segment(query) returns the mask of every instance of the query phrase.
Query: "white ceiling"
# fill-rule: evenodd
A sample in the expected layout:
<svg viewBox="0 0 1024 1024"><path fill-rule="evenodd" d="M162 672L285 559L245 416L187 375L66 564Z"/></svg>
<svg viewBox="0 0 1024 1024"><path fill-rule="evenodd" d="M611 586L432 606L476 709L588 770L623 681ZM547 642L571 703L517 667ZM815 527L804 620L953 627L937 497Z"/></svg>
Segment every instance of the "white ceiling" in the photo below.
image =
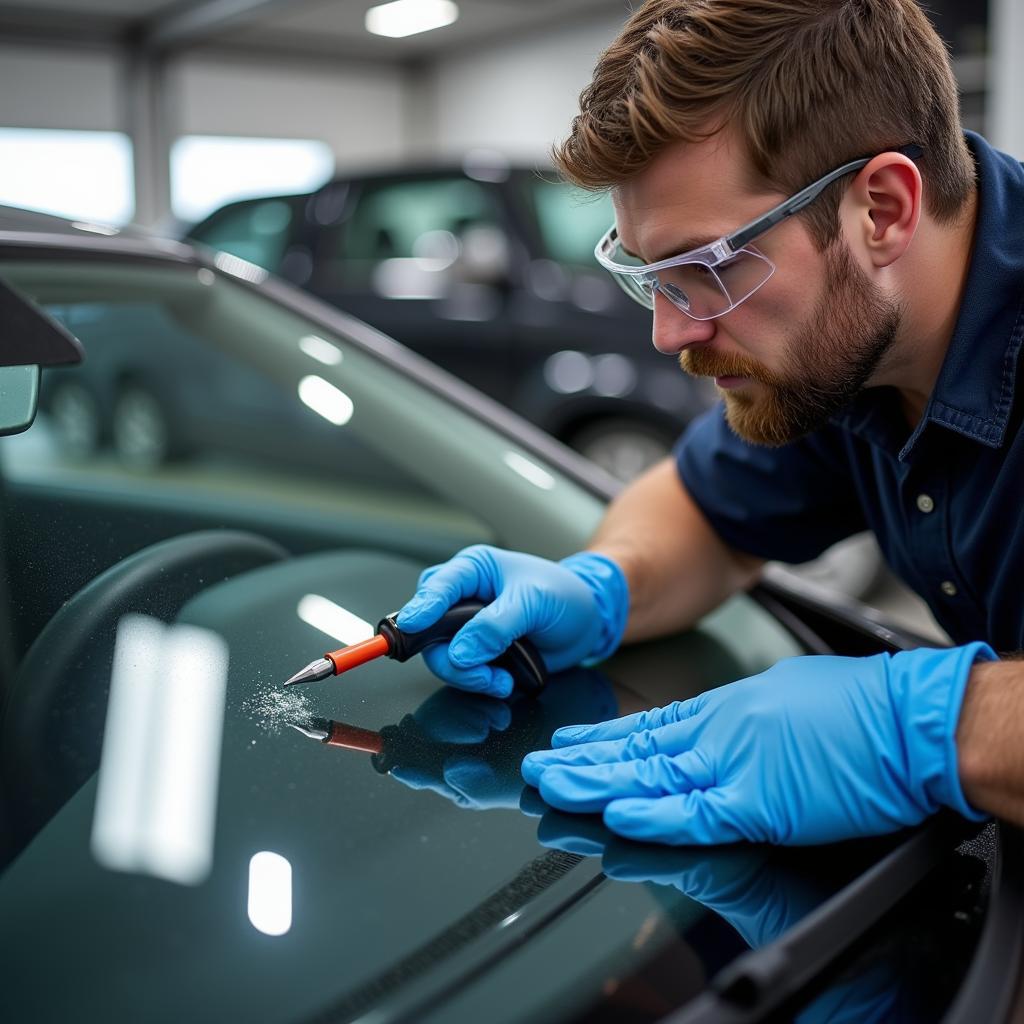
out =
<svg viewBox="0 0 1024 1024"><path fill-rule="evenodd" d="M620 13L624 21L631 7L629 0L457 0L461 16L452 26L402 39L388 39L368 34L363 25L367 9L384 0L0 0L0 42L17 35L45 41L48 36L68 42L77 38L111 42L125 38L126 33L148 32L160 41L182 31L172 44L179 47L255 47L261 50L404 61L431 58L453 50L464 50L501 39L524 38L552 27L589 22Z"/></svg>

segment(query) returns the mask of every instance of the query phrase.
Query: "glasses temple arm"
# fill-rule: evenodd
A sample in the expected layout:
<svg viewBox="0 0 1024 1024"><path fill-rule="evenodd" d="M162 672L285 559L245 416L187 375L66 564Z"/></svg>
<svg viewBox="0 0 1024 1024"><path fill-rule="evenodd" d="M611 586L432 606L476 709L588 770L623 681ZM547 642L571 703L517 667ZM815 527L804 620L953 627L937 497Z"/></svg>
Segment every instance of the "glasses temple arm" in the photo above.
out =
<svg viewBox="0 0 1024 1024"><path fill-rule="evenodd" d="M845 175L861 169L869 163L872 158L862 158L843 165L803 189L758 219L740 228L725 240L729 248L734 252L744 247L757 237L787 218L800 211L819 196L826 187ZM923 154L923 148L915 144L897 148L891 151L900 153L911 159L919 159Z"/></svg>

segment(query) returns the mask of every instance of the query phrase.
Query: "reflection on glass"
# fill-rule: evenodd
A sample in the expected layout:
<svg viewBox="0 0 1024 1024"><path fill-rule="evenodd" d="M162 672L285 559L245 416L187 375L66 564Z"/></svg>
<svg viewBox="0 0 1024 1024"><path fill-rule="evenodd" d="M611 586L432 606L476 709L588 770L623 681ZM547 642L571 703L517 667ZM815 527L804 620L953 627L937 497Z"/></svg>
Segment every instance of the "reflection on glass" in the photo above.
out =
<svg viewBox="0 0 1024 1024"><path fill-rule="evenodd" d="M306 335L300 339L298 344L301 351L325 365L336 365L342 362L343 355L337 346L322 338L315 335Z"/></svg>
<svg viewBox="0 0 1024 1024"><path fill-rule="evenodd" d="M248 916L251 923L259 931L270 936L282 936L290 930L292 922L292 870L290 862L279 854L268 851L261 851L252 856L249 865L248 896Z"/></svg>
<svg viewBox="0 0 1024 1024"><path fill-rule="evenodd" d="M555 480L553 476L537 464L514 451L507 451L503 457L504 463L516 473L539 488L545 490L551 490L555 485Z"/></svg>
<svg viewBox="0 0 1024 1024"><path fill-rule="evenodd" d="M324 596L313 594L307 594L298 603L297 614L301 620L346 645L352 644L371 638L375 633L375 626Z"/></svg>
<svg viewBox="0 0 1024 1024"><path fill-rule="evenodd" d="M335 425L344 425L350 420L354 410L354 404L348 395L319 376L311 375L303 378L299 383L298 394L304 404Z"/></svg>
<svg viewBox="0 0 1024 1024"><path fill-rule="evenodd" d="M168 626L147 616L125 615L118 626L92 836L92 850L97 860L110 869L145 873L183 884L197 885L208 875L212 862L216 802L228 657L225 641L209 630L184 625Z"/></svg>
<svg viewBox="0 0 1024 1024"><path fill-rule="evenodd" d="M264 269L246 260L225 252L218 252L214 259L215 266L225 273L249 282L260 283L266 280L269 275Z"/></svg>

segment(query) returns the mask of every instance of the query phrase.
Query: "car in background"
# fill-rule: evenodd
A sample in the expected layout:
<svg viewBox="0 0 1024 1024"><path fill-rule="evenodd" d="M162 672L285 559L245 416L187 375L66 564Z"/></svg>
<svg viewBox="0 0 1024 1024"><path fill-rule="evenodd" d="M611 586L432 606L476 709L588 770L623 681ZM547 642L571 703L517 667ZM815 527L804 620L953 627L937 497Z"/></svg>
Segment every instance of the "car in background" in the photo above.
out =
<svg viewBox="0 0 1024 1024"><path fill-rule="evenodd" d="M420 570L474 541L561 557L585 543L616 487L613 479L521 419L374 330L284 283L188 246L10 217L0 227L0 613L0 975L5 1021L52 1021L479 1022L837 1020L1008 1021L1020 989L1024 932L1024 846L1019 829L938 819L885 839L798 850L756 848L672 849L618 841L596 819L547 809L519 777L520 759L567 722L596 721L689 696L800 653L866 654L913 645L916 638L868 621L857 610L773 580L733 599L687 633L625 647L603 665L553 676L541 693L499 701L442 687L421 662L377 661L341 679L284 692L279 683L312 657L365 636L411 593ZM141 468L100 448L75 452L60 444L51 407L30 415L53 381L69 382L120 344L130 315L150 326L134 335L175 388L199 386L171 369L182 352L230 390L189 458ZM289 410L275 415L278 446L244 445L245 436L263 437L268 397Z"/></svg>
<svg viewBox="0 0 1024 1024"><path fill-rule="evenodd" d="M650 314L630 300L593 259L593 246L614 218L609 196L587 194L559 180L554 173L509 164L497 156L477 155L458 165L412 168L335 179L309 194L246 199L224 206L187 231L187 238L258 265L369 323L493 397L621 479L629 479L666 454L683 427L715 400L712 385L672 371L674 362L650 346Z"/></svg>

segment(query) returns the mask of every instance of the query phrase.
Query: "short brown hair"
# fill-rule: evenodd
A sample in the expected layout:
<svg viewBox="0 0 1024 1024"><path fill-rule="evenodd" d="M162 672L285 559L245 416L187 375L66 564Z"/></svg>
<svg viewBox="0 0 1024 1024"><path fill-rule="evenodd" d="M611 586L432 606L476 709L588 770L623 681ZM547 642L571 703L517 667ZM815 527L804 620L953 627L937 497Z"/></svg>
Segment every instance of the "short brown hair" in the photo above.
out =
<svg viewBox="0 0 1024 1024"><path fill-rule="evenodd" d="M570 181L593 191L621 184L645 168L667 144L704 140L728 123L738 131L762 184L790 194L844 162L910 143L920 143L925 154L918 162L925 184L925 207L940 223L954 220L972 191L975 169L960 124L956 83L944 44L915 0L648 0L630 18L620 35L599 59L591 84L583 91L569 138L554 150L555 163ZM823 249L839 234L838 207L847 178L839 181L803 212L816 243Z"/></svg>

